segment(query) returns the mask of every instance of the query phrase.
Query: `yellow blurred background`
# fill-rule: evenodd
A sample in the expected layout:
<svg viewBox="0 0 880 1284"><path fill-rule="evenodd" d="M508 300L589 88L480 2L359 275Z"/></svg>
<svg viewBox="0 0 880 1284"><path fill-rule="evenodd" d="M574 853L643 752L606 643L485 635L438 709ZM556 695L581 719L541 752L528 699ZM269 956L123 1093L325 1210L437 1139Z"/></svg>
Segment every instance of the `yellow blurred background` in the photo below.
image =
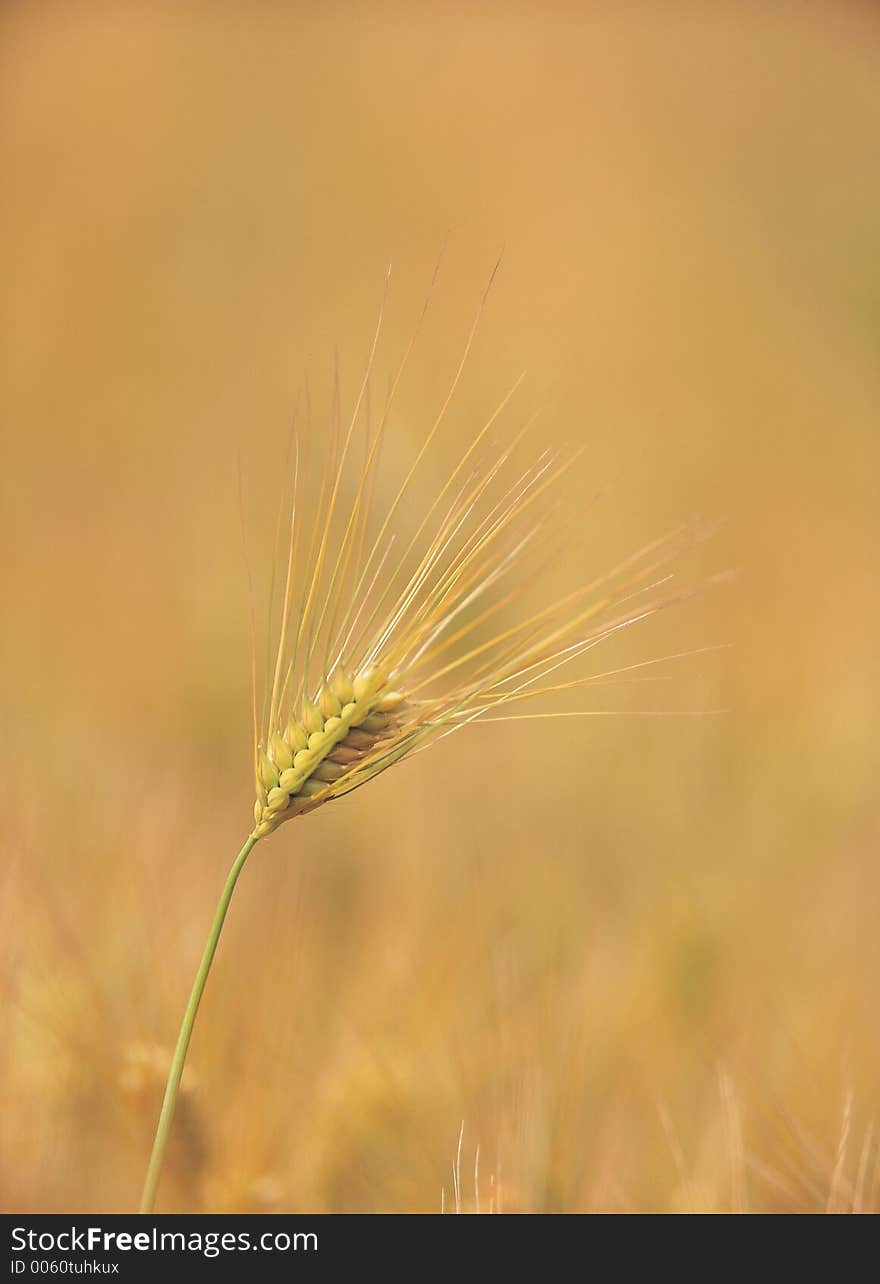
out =
<svg viewBox="0 0 880 1284"><path fill-rule="evenodd" d="M539 443L586 447L564 489L580 531L563 571L581 581L685 518L719 525L688 572L698 580L732 566L738 577L603 653L607 665L725 641L731 650L671 666L654 707L731 710L709 718L602 718L475 729L259 846L241 880L203 1005L159 1207L166 1211L434 1211L455 1206L451 1173L461 1126L461 1207L517 1211L878 1209L880 1074L876 649L880 376L880 15L871 3L737 3L707 4L5 4L2 13L3 301L0 867L2 1207L17 1211L130 1211L137 1203L168 1056L222 880L251 822L248 622L237 495L240 451L252 557L268 549L292 407L309 380L320 436L338 350L344 404L352 405L390 260L392 281L376 385L395 369L448 233L435 299L398 401L389 448L392 468L411 458L437 410L497 253L504 259L441 444L420 482L426 496L516 376L528 371L509 429L540 405ZM622 711L646 708L639 686L608 694Z"/></svg>

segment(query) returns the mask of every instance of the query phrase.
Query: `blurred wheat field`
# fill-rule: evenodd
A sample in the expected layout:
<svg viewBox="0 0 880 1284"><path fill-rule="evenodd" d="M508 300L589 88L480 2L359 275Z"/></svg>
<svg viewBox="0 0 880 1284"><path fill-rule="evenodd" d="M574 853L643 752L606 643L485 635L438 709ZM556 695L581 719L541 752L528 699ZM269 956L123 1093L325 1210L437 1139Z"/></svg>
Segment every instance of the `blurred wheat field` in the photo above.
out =
<svg viewBox="0 0 880 1284"><path fill-rule="evenodd" d="M701 596L603 653L607 666L723 641L731 651L677 664L663 684L596 692L595 708L729 708L713 719L616 717L479 728L258 847L237 891L195 1034L160 1205L162 1211L437 1211L454 1206L452 1170L463 1120L460 1206L476 1208L472 1170L479 1145L481 1211L860 1211L880 1207L877 681L880 260L880 19L870 4L810 5L376 5L7 4L2 11L3 295L0 696L1 1206L12 1211L128 1211L136 1204L171 1046L220 885L251 822L249 632L237 495L240 452L251 557L269 548L292 407L308 386L318 452L338 355L343 403L355 398L389 259L393 282L375 382L379 397L410 336L440 245L445 263L388 436L387 485L408 466L444 395L484 283L503 243L503 262L441 444L416 486L415 511L524 368L510 431L539 407L538 443L586 447L563 490L578 532L555 574L587 579L685 518L720 526L683 570L694 581L735 565L736 583Z"/></svg>

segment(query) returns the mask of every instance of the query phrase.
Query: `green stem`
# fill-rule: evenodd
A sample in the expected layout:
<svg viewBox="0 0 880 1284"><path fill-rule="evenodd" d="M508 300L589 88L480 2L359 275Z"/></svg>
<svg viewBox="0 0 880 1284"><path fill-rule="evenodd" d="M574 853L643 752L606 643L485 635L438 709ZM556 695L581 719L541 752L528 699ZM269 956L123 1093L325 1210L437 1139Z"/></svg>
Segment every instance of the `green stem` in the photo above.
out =
<svg viewBox="0 0 880 1284"><path fill-rule="evenodd" d="M222 892L182 1022L170 1069L140 1206L140 1214L152 1213L167 1144L175 1112L179 1087L195 1020L231 898L239 875L252 848L259 839L252 833L235 859Z"/></svg>

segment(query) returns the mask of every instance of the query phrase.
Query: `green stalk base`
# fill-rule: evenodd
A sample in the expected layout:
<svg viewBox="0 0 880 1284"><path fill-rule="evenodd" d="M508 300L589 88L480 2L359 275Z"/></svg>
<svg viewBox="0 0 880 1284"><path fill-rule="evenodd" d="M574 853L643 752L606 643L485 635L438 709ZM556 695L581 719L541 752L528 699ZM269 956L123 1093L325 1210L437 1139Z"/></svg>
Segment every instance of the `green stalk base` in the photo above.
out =
<svg viewBox="0 0 880 1284"><path fill-rule="evenodd" d="M221 895L180 1029L171 1065L143 1191L139 1212L143 1214L152 1214L166 1149L174 1117L180 1083L196 1017L232 895L240 873L250 852L258 839L256 834L251 833L232 865Z"/></svg>

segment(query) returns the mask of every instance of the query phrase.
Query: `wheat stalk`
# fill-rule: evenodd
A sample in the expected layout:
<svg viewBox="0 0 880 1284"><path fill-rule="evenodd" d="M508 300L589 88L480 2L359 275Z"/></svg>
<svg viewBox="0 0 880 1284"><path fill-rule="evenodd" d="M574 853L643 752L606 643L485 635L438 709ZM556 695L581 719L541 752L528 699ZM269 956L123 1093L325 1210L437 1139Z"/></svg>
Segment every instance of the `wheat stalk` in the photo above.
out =
<svg viewBox="0 0 880 1284"><path fill-rule="evenodd" d="M310 506L296 444L282 592L262 709L258 709L256 643L253 662L255 823L232 867L221 896L176 1044L140 1209L152 1210L194 1022L236 881L254 845L288 820L299 818L356 789L430 743L476 723L534 715L506 712L525 698L611 681L657 660L559 681L551 677L613 636L684 597L670 589L669 563L682 547L684 532L678 530L642 549L608 573L517 619L511 613L543 571L534 559L547 544L546 500L570 462L546 451L520 472L513 467L513 456L530 423L487 463L479 459L488 435L512 397L516 384L484 423L435 496L400 552L395 548L400 508L417 470L442 425L472 347L487 287L444 402L381 521L373 521L374 481L392 404L419 326L398 368L375 428L364 413L382 322L381 310L365 372L348 426L340 427L336 398L330 450L317 498ZM362 462L355 463L354 446L359 424L366 422ZM560 716L591 716L592 710L567 710ZM354 493L343 510L346 483Z"/></svg>

